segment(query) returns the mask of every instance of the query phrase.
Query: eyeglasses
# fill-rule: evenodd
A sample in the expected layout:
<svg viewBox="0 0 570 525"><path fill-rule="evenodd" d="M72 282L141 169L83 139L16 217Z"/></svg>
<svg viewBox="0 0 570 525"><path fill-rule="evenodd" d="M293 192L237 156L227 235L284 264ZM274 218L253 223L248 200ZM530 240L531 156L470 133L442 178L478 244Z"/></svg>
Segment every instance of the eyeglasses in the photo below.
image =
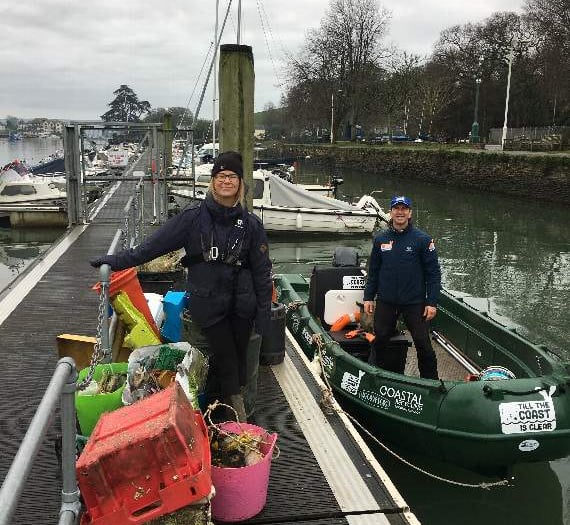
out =
<svg viewBox="0 0 570 525"><path fill-rule="evenodd" d="M215 181L222 181L227 180L231 182L236 182L239 178L240 177L236 174L225 174L219 173L214 176Z"/></svg>

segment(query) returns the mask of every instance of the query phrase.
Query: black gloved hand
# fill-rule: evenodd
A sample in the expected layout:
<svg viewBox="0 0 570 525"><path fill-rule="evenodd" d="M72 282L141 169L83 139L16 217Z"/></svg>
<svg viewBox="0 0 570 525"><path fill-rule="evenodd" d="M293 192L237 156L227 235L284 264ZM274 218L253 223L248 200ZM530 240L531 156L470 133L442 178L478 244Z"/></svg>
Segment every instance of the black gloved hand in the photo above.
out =
<svg viewBox="0 0 570 525"><path fill-rule="evenodd" d="M112 266L112 264L113 256L109 255L105 255L96 259L94 259L90 261L90 265L94 267L94 268L98 268L104 264L108 264Z"/></svg>
<svg viewBox="0 0 570 525"><path fill-rule="evenodd" d="M254 320L254 331L258 334L262 336L267 333L269 328L270 322L270 316L268 312L259 312L259 310Z"/></svg>

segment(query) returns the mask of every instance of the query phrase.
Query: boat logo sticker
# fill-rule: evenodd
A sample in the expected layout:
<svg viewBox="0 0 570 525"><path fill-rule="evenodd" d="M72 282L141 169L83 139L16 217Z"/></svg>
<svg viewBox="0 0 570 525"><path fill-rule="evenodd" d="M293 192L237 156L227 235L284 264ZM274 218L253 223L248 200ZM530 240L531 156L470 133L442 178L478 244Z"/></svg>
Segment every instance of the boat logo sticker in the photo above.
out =
<svg viewBox="0 0 570 525"><path fill-rule="evenodd" d="M291 316L292 320L292 331L295 333L297 333L299 328L300 320L300 319L297 314L293 313Z"/></svg>
<svg viewBox="0 0 570 525"><path fill-rule="evenodd" d="M344 289L364 289L366 284L366 278L362 275L356 276L343 276L343 280L342 287Z"/></svg>
<svg viewBox="0 0 570 525"><path fill-rule="evenodd" d="M342 378L340 388L353 395L357 395L361 380L365 373L363 370L358 370L358 377L349 372L345 372Z"/></svg>
<svg viewBox="0 0 570 525"><path fill-rule="evenodd" d="M394 408L413 414L420 414L423 410L423 403L421 394L406 390L402 390L391 386L382 385L378 392L363 391L359 397L371 406L376 406L380 408L387 409L393 404Z"/></svg>
<svg viewBox="0 0 570 525"><path fill-rule="evenodd" d="M358 396L361 400L369 405L384 409L386 410L390 408L391 404L389 400L382 397L376 392L374 392L367 390L362 390Z"/></svg>
<svg viewBox="0 0 570 525"><path fill-rule="evenodd" d="M380 388L380 394L384 397L393 400L395 408L407 412L418 414L422 412L423 408L422 395L411 391L403 390L390 386L382 385Z"/></svg>
<svg viewBox="0 0 570 525"><path fill-rule="evenodd" d="M313 338L311 332L306 328L308 327L303 327L301 331L300 330L300 335L309 346L310 347L313 343Z"/></svg>
<svg viewBox="0 0 570 525"><path fill-rule="evenodd" d="M325 348L321 353L322 365L325 375L330 378L333 375L335 362L334 357L327 354Z"/></svg>
<svg viewBox="0 0 570 525"><path fill-rule="evenodd" d="M540 445L538 441L533 439L529 439L521 442L518 447L521 452L530 452L536 450Z"/></svg>
<svg viewBox="0 0 570 525"><path fill-rule="evenodd" d="M549 432L555 430L557 425L555 409L554 404L551 397L556 387L552 386L549 392L539 391L544 400L523 401L503 403L499 404L499 409L502 432L504 434L513 434L537 432Z"/></svg>

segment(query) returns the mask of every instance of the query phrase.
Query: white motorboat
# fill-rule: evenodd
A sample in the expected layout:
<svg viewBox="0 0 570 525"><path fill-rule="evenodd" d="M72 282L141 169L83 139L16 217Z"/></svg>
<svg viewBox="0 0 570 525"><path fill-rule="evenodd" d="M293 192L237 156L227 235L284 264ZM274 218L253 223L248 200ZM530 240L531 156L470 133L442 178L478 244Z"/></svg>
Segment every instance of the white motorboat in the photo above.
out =
<svg viewBox="0 0 570 525"><path fill-rule="evenodd" d="M0 180L0 216L8 215L12 211L35 207L52 206L64 207L66 204L66 182L64 177L57 177L27 176L22 177L18 180Z"/></svg>
<svg viewBox="0 0 570 525"><path fill-rule="evenodd" d="M266 170L254 170L253 175L254 182L253 195L254 213L259 216L268 232L279 233L301 232L306 233L361 233L372 232L380 221L388 222L389 218L372 196L365 195L354 205L343 201L322 196L306 190L299 185L293 184ZM196 184L170 186L170 192L179 207L184 207L194 200L202 200L205 196L210 178L208 174L196 175Z"/></svg>
<svg viewBox="0 0 570 525"><path fill-rule="evenodd" d="M219 144L217 141L215 144L211 143L207 143L202 145L198 150L197 155L198 161L203 164L206 164L212 161L212 159L218 156L219 152Z"/></svg>
<svg viewBox="0 0 570 525"><path fill-rule="evenodd" d="M0 168L0 182L5 181L17 181L29 179L32 175L30 170L26 164L16 159L13 161Z"/></svg>

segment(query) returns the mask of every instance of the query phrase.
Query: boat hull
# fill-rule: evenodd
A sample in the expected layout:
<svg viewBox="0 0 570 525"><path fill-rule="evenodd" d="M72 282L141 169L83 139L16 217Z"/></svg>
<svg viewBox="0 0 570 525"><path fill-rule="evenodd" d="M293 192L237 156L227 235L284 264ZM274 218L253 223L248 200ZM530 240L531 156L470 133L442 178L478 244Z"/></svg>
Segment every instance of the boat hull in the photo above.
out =
<svg viewBox="0 0 570 525"><path fill-rule="evenodd" d="M549 375L502 381L437 381L393 373L367 364L348 353L326 333L307 308L308 284L301 276L277 275L276 280L279 301L287 305L287 327L306 355L311 359L318 355L327 381L343 406L380 439L412 451L466 468L486 473L499 472L517 463L553 460L570 454L570 400L567 392L569 371L568 364L547 366L545 355L535 349Z"/></svg>
<svg viewBox="0 0 570 525"><path fill-rule="evenodd" d="M316 210L304 208L290 208L275 206L264 206L254 202L254 213L259 217L267 231L273 233L284 233L298 232L309 234L335 233L340 234L360 234L373 232L378 222L377 215L364 211L349 212L341 210ZM206 188L197 185L195 191L189 187L171 187L170 192L179 208L184 208L196 200L204 200Z"/></svg>

